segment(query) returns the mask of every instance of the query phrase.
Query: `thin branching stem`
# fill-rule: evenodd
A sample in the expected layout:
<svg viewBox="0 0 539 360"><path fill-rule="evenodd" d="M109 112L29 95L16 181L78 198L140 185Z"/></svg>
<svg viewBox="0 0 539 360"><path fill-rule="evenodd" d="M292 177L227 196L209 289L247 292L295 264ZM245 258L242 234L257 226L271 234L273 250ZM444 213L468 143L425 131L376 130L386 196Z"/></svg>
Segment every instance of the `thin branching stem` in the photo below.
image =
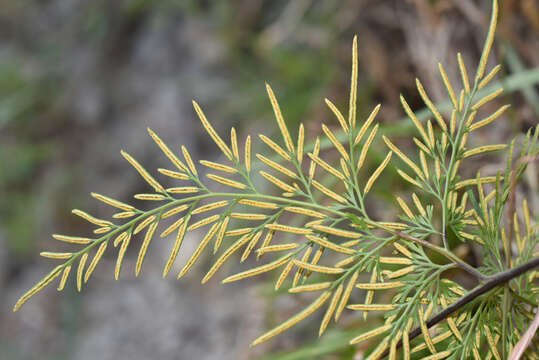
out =
<svg viewBox="0 0 539 360"><path fill-rule="evenodd" d="M443 193L442 196L442 237L444 248L448 249L446 232L448 207L448 196L453 173L457 158L458 153L460 149L463 136L463 131L465 127L466 119L468 115L470 108L478 87L478 83L476 81L471 91L464 108L461 114L457 132L454 141L452 141L452 149L448 167L446 173Z"/></svg>
<svg viewBox="0 0 539 360"><path fill-rule="evenodd" d="M401 238L418 244L425 247L430 249L442 255L465 271L474 276L478 281L484 281L488 279L488 278L470 265L465 262L459 258L454 253L436 245L432 244L427 241L405 233L392 229L377 222L372 221L368 221L368 224L384 230Z"/></svg>
<svg viewBox="0 0 539 360"><path fill-rule="evenodd" d="M165 204L144 212L138 216L123 224L115 227L112 231L101 237L96 239L90 244L74 254L71 258L61 265L64 268L71 265L78 258L91 250L91 249L105 241L109 241L111 237L124 231L143 219L147 217L161 212L173 206L195 201L199 201L210 198L227 197L237 199L257 199L287 203L291 205L305 206L333 213L337 215L345 215L340 211L328 207L281 197L260 194L238 193L212 193L210 192L205 194L192 196L179 199L172 198L173 200Z"/></svg>

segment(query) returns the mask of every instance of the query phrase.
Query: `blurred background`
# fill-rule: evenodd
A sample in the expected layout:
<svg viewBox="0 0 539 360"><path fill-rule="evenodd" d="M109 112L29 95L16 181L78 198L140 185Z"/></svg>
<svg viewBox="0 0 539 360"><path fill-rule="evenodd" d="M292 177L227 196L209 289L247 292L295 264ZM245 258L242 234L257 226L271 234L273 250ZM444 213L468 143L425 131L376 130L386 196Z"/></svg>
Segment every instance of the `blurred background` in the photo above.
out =
<svg viewBox="0 0 539 360"><path fill-rule="evenodd" d="M277 129L263 84L267 80L273 87L292 132L304 121L310 140L321 133L321 122L338 125L323 101L326 96L347 113L352 37L358 33L360 54L359 107L360 120L378 103L384 104L378 118L385 132L406 148L413 130L399 105L400 92L417 111L424 108L415 90L414 78L419 76L436 104L448 99L436 65L442 61L455 87L460 89L455 53L460 51L472 74L481 53L491 7L490 0L325 0L268 1L264 0L208 1L140 0L0 0L0 305L0 359L8 359L346 359L361 359L361 350L346 346L355 320L347 319L317 342L317 321L308 321L267 344L250 349L248 344L259 334L304 306L286 295L275 297L260 280L220 286L222 276L202 287L199 280L210 262L204 260L182 281L160 277L171 244L154 240L141 277L134 279L135 252L129 254L120 282L113 281L114 255L110 250L82 294L77 294L71 281L62 295L56 293L54 284L32 299L16 315L10 310L18 297L51 269L55 261L39 258L39 252L53 248L51 233L87 234L89 226L69 213L72 208L84 209L99 217L108 218L111 212L88 195L93 190L128 202L134 193L147 191L142 181L118 153L124 148L151 171L167 163L145 130L149 125L174 149L185 143L196 159L218 159L217 148L203 131L190 103L196 98L221 135L234 125L242 138L262 132L269 134ZM535 0L502 0L499 31L489 65L502 63L501 81L506 91L501 101L514 105L501 120L471 140L478 144L504 142L513 137L519 138L539 120L539 3ZM369 206L375 217L391 219L385 210L393 206L390 193L405 190L394 169L387 172ZM504 162L502 157L481 157L474 171L485 166L482 174L495 170ZM386 151L379 141L371 154L375 165ZM188 254L196 245L196 233L185 241L183 251ZM537 189L537 176L528 176L527 186ZM530 201L537 214L538 206L536 197Z"/></svg>

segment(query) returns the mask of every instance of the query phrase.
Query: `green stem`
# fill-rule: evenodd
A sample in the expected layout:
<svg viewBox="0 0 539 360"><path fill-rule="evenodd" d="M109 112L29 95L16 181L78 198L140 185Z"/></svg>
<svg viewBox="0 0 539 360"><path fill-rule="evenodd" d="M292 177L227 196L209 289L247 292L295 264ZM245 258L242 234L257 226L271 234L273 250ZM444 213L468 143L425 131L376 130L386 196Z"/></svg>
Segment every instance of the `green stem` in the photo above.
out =
<svg viewBox="0 0 539 360"><path fill-rule="evenodd" d="M408 315L414 305L423 291L426 287L431 285L433 280L440 276L441 273L457 265L454 264L448 264L438 269L428 276L424 281L422 279L420 286L416 289L415 293L409 301L405 300L406 302L402 305L406 305L404 312L400 314L399 319L396 326L393 327L392 334L389 336L394 336L396 330L401 328L404 321L408 321L409 317Z"/></svg>
<svg viewBox="0 0 539 360"><path fill-rule="evenodd" d="M470 341L472 338L472 334L475 334L475 331L474 331L481 316L482 310L485 305L483 301L479 306L478 310L473 314L473 317L465 338L461 345L462 349L460 360L464 359L464 356L467 355L465 351L466 349L469 345Z"/></svg>
<svg viewBox="0 0 539 360"><path fill-rule="evenodd" d="M447 168L445 179L444 189L442 197L442 239L444 244L444 248L448 249L447 239L446 238L447 214L449 210L448 202L449 184L453 177L454 168L456 164L456 158L461 145L464 126L467 117L478 86L477 81L476 81L469 95L461 116L454 142L452 142L452 150L448 167Z"/></svg>
<svg viewBox="0 0 539 360"><path fill-rule="evenodd" d="M62 269L70 265L78 258L84 254L89 252L91 249L105 241L109 241L111 237L124 231L134 224L148 216L161 212L176 205L178 205L194 201L199 201L210 198L223 197L230 197L238 199L244 198L259 199L284 203L326 211L341 216L345 216L343 212L327 207L316 204L274 196L259 194L225 193L206 193L185 198L172 200L165 204L150 210L144 212L138 216L119 226L103 236L94 240L93 242L78 252L74 253L72 257L63 264L61 265Z"/></svg>

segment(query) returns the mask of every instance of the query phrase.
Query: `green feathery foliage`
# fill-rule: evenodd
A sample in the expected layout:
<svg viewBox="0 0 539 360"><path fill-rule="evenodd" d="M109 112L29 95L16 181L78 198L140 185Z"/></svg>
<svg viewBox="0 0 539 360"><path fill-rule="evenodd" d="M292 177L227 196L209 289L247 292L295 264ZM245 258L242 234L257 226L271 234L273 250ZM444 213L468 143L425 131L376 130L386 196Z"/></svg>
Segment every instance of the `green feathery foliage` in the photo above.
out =
<svg viewBox="0 0 539 360"><path fill-rule="evenodd" d="M247 137L241 149L233 127L228 144L214 129L197 103L193 104L200 121L226 158L226 164L201 160L200 164L211 171L203 180L186 147L181 147L181 158L149 128L148 133L172 163L173 169L157 169L161 174L179 181L178 187L166 188L125 151L121 153L152 189L152 193L138 194L134 198L156 205L145 211L103 195L92 193L93 197L115 208L113 221L98 219L78 209L72 212L96 226L94 238L53 234L54 239L79 246L72 253L42 252L42 256L63 261L15 303L15 312L30 298L58 277L61 291L72 273L78 290L88 281L107 248L117 248L115 278L119 278L124 257L129 247L137 246L136 276L140 273L148 248L159 228L161 238L175 234L163 273L165 278L173 266L187 232L206 228L206 234L177 276L183 277L205 252L217 256L201 283L213 277L227 260L239 258L241 263L251 256L258 260L270 258L267 263L223 279L225 284L276 270L275 291L286 285L289 293L313 297L312 303L297 314L253 341L253 345L269 340L320 310L325 311L318 331L321 336L332 321L338 321L345 310L360 311L365 319L370 312L383 312L385 320L382 326L367 332L359 331L350 344L376 339L376 345L367 359L394 358L400 353L407 359L506 359L531 323L537 308L537 277L539 232L525 201L515 206L515 188L528 163L538 155L539 128L529 131L516 162L514 140L508 147L506 168L493 175L462 178L460 170L473 156L507 148L505 144L467 148L467 137L500 117L509 106L503 106L490 115L482 107L502 93L500 88L479 98L478 94L500 70L499 64L487 73L486 67L494 38L498 8L494 0L490 27L479 65L471 83L460 53L458 59L462 81L460 93L450 82L442 65L438 67L452 105L449 119L445 118L430 99L421 82L417 79L417 89L435 121L420 122L404 98L399 99L419 134L413 138L418 156L405 155L387 136L381 136L390 151L364 184L358 180L378 129L375 120L380 104L363 122L356 118L358 65L356 37L353 42L349 111L347 118L330 100L325 101L342 128L337 133L324 124L322 130L340 159L332 164L321 156L320 138L306 149L304 127L300 124L297 139L291 137L272 87L266 86L282 138L282 145L263 135L259 135L272 154L254 154L264 168L256 173L252 165L251 138ZM395 195L395 201L402 211L401 222L379 222L369 215L364 201L389 162L396 159L404 166L397 173L415 189L408 201ZM450 246L450 238L473 247L482 255L481 267L472 267L457 255L458 246ZM449 269L462 269L477 282L477 287L469 291L454 280ZM280 191L279 195L263 194L252 178L259 175ZM363 291L364 301L350 305L351 294L356 288ZM525 352L530 359L538 359L537 342ZM320 178L330 175L337 182L330 188ZM140 244L133 239L139 233L144 233Z"/></svg>

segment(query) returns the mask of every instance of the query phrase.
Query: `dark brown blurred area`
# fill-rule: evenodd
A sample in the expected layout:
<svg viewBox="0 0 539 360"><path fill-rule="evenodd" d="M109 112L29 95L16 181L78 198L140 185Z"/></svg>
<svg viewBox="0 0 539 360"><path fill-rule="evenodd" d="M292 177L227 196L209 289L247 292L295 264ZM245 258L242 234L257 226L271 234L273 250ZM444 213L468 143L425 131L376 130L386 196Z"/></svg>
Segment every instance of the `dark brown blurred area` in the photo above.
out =
<svg viewBox="0 0 539 360"><path fill-rule="evenodd" d="M296 311L298 304L292 299L267 297L254 280L230 286L220 286L219 278L202 287L199 282L210 261L204 260L184 279L175 281L176 268L165 281L160 276L170 248L170 239L154 240L140 278L134 277L135 252L129 254L120 281L113 281L115 255L110 250L83 292L78 295L71 280L63 294L56 293L54 284L32 299L15 315L11 309L17 298L52 267L55 261L38 257L41 250L60 250L50 233L86 234L90 227L70 213L72 208L83 209L103 218L110 217L111 212L88 195L91 190L129 202L133 194L147 191L142 180L118 152L126 149L149 170L167 166L166 159L145 131L150 126L176 151L184 143L196 159L216 159L218 151L201 127L190 103L195 98L221 134L236 125L241 136L263 132L270 135L276 128L264 87L265 80L272 84L291 130L304 121L309 139L320 134L320 121L336 124L324 102L326 96L347 112L352 37L358 33L360 60L359 105L360 120L381 102L380 123L405 145L411 131L399 131L404 116L398 94L404 94L414 109L424 108L414 86L418 76L436 104L448 98L438 71L438 61L443 63L453 84L460 83L456 54L460 51L471 74L476 67L486 33L491 5L489 0L419 0L277 1L257 0L227 1L71 0L0 0L0 304L0 359L254 359L274 351L289 350L316 337L306 324L264 346L249 349L249 343L268 326L268 317L283 319ZM507 115L472 140L479 144L506 142L538 123L539 105L539 53L539 3L535 0L502 0L497 38L487 69L500 62L503 66L499 79L516 79L501 101L513 104ZM381 217L392 204L387 193L368 206ZM185 241L180 264L196 246L196 233ZM504 158L487 158L476 167L497 168ZM383 184L398 190L400 179L388 175ZM520 73L525 80L536 76L524 86L517 80ZM351 359L349 353L326 359ZM223 272L240 269L231 263ZM532 175L527 186L538 186ZM539 204L531 202L536 214Z"/></svg>

